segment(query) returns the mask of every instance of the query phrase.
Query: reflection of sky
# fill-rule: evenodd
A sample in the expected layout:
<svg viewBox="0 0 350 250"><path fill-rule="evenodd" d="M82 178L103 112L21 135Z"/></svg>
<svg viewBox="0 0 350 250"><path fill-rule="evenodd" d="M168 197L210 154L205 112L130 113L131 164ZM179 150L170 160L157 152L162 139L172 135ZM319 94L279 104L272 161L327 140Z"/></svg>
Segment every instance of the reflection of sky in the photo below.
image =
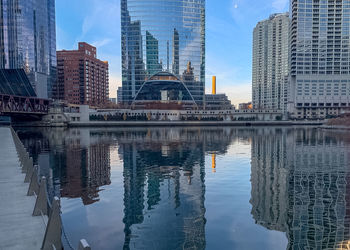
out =
<svg viewBox="0 0 350 250"><path fill-rule="evenodd" d="M66 130L44 129L39 130L31 129L31 133L19 132L31 152L39 152L39 158L34 154L34 161L39 163L44 174L53 173L56 180L61 177L61 195L76 198L62 198L63 222L72 243L77 242L82 238L87 238L91 245L103 249L119 249L125 246L125 234L129 236L128 247L149 246L156 242L161 246L167 243L169 231L174 232L178 238L171 238L171 244L184 242L193 243L192 238L197 239L209 249L249 249L286 249L288 237L291 248L319 245L331 249L348 240L350 235L349 182L350 138L346 132L299 128L224 128L142 128L70 129ZM78 150L80 137L88 137L83 147L90 150ZM90 164L82 164L87 152L96 155L89 159ZM86 192L96 198L94 202L86 202ZM311 231L317 233L317 237L307 237ZM87 185L95 182L98 187ZM111 161L99 161L105 157ZM309 218L319 218L315 222ZM81 164L83 172L78 171ZM81 151L81 157L76 153ZM79 191L84 187L88 189ZM184 235L190 236L188 240Z"/></svg>
<svg viewBox="0 0 350 250"><path fill-rule="evenodd" d="M271 13L287 11L288 7L288 0L266 0L262 1L252 0L206 0L206 28L206 70L207 93L211 88L211 75L218 75L218 92L228 94L235 104L251 99L251 66L252 32L257 22L267 18ZM110 62L111 81L110 95L115 97L117 86L121 86L121 72L120 57L121 53L120 38L120 0L61 0L56 2L57 28L58 49L76 49L78 41L84 41L96 45L98 49L98 57Z"/></svg>
<svg viewBox="0 0 350 250"><path fill-rule="evenodd" d="M122 223L124 214L122 205L123 203L124 190L123 175L123 163L120 161L117 148L111 146L111 185L100 188L99 197L100 201L88 206L84 206L81 199L69 199L63 198L61 199L62 211L64 211L63 222L66 226L67 234L71 236L71 239L88 239L89 244L94 245L98 245L100 249L122 249L124 241L124 224ZM71 221L75 221L77 223L71 223Z"/></svg>
<svg viewBox="0 0 350 250"><path fill-rule="evenodd" d="M232 142L230 138L225 138L225 143L212 146L211 150L217 149L223 152L227 141L231 141L227 148L227 153L216 155L216 173L212 173L211 154L207 153L205 157L205 217L206 221L205 228L205 243L207 249L227 249L228 245L232 249L282 249L286 249L287 239L284 233L270 231L256 224L251 214L252 207L249 201L251 194L250 172L251 146L249 139L234 136ZM111 177L111 185L100 187L99 197L100 201L84 207L80 199L67 199L63 198L62 203L64 222L71 239L87 238L92 246L97 246L101 249L119 249L123 247L125 233L123 220L125 211L125 200L124 187L125 175L120 151L116 143L110 147ZM175 232L183 227L181 216L188 216L193 212L198 216L197 208L201 206L201 202L198 198L202 184L199 180L199 164L194 164L193 169L193 174L191 186L181 170L180 175L180 205L178 209L174 208L174 196L175 178L163 179L160 185L160 200L149 211L146 185L144 191L144 203L142 224L130 224L131 235L130 248L132 249L144 246L149 246L156 242L161 246L168 241L160 240L170 236L164 226L169 227L175 226ZM133 139L138 150L138 159L142 160L147 153L147 149L152 149L153 154L158 152L162 157L169 157L175 144L155 141L147 144L137 143L137 139ZM195 147L196 137L192 137L191 142ZM172 243L183 240L180 236L177 240L173 238ZM184 150L188 145L178 146ZM127 139L127 144L133 143ZM152 170L147 166L147 172ZM251 235L254 235L254 240L251 240ZM93 139L96 143L96 134ZM194 223L193 219L188 222ZM189 228L194 226L190 223ZM147 177L145 183L149 182ZM143 166L137 165L140 169ZM80 223L70 223L75 221Z"/></svg>
<svg viewBox="0 0 350 250"><path fill-rule="evenodd" d="M271 250L276 249L286 249L287 243L287 238L285 233L267 230L261 226L257 226L252 218L251 213L252 207L249 201L251 197L251 185L250 181L251 167L250 163L251 159L251 145L246 142L236 140L229 147L227 154L216 158L216 172L212 173L211 156L207 156L205 160L206 164L206 191L205 202L207 223L206 226L206 233L207 249L227 249L227 245L232 249L267 249Z"/></svg>

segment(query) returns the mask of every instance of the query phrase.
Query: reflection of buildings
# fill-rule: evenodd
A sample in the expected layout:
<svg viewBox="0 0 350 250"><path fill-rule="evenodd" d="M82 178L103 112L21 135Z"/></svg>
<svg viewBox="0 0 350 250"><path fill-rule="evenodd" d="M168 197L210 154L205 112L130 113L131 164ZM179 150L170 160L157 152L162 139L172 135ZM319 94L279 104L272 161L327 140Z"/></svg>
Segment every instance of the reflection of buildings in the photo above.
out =
<svg viewBox="0 0 350 250"><path fill-rule="evenodd" d="M183 248L204 249L206 245L205 236L205 209L204 204L205 186L204 182L205 172L204 160L205 152L216 152L220 154L225 153L233 137L239 133L228 128L220 129L160 129L137 129L108 131L92 133L92 137L98 136L101 141L110 141L117 140L121 157L124 163L124 211L125 237L124 248L165 249L178 249ZM156 242L149 240L154 239L154 235L158 235Z"/></svg>
<svg viewBox="0 0 350 250"><path fill-rule="evenodd" d="M158 40L154 38L150 32L146 31L146 53L147 71L150 76L151 76L161 71L161 66L159 63L159 49Z"/></svg>
<svg viewBox="0 0 350 250"><path fill-rule="evenodd" d="M253 137L252 158L252 213L255 220L260 224L270 229L285 231L289 241L288 249L332 249L343 247L350 238L350 215L349 211L350 203L349 171L348 166L349 149L345 144L344 134L331 134L315 130L294 130L284 129L272 134L261 130L261 134Z"/></svg>
<svg viewBox="0 0 350 250"><path fill-rule="evenodd" d="M121 32L122 54L123 102L127 104L131 104L142 85L146 81L153 75L163 71L174 75L183 82L193 96L197 104L202 106L204 98L205 70L205 0L198 0L194 2L190 0L177 1L173 0L169 1L147 1L121 0ZM189 78L181 74L186 71L189 61L191 64L193 76Z"/></svg>
<svg viewBox="0 0 350 250"><path fill-rule="evenodd" d="M145 144L135 142L120 142L124 163L124 206L125 242L124 246L127 250L131 244L137 248L144 248L149 249L156 245L158 249L173 249L186 248L205 249L205 221L204 194L205 190L204 179L204 157L203 146L201 141L188 145L175 141L157 141ZM157 242L148 241L157 235ZM131 238L132 234L138 235L138 239ZM152 130L149 135L144 135L152 137ZM135 226L138 224L143 227Z"/></svg>
<svg viewBox="0 0 350 250"><path fill-rule="evenodd" d="M72 129L68 130L62 129L39 129L41 130L30 129L29 131L23 130L19 133L24 140L24 144L30 148L30 152L35 156L34 161L40 165L40 173L48 177L49 193L57 196L73 198L77 198L81 197L85 205L91 204L99 200L99 195L100 187L110 184L110 144L99 143L90 138L90 131L86 130Z"/></svg>
<svg viewBox="0 0 350 250"><path fill-rule="evenodd" d="M145 79L145 69L143 61L142 37L141 34L141 22L137 20L131 20L127 4L127 1L121 1L122 22L121 29L122 58L122 65L123 85L121 93L124 102L128 102L132 101Z"/></svg>
<svg viewBox="0 0 350 250"><path fill-rule="evenodd" d="M143 110L148 109L182 109L193 109L197 107L196 103L193 97L188 89L187 89L185 84L174 75L164 72L160 72L153 76L143 84L135 97L135 99L132 104L133 109L139 109Z"/></svg>
<svg viewBox="0 0 350 250"><path fill-rule="evenodd" d="M286 187L287 177L287 171L285 168L286 164L283 152L286 148L286 141L282 134L286 130L279 130L279 131L268 129L259 129L261 130L256 130L252 140L252 169L251 173L252 191L251 204L253 205L252 212L253 216L257 223L262 225L267 228L272 230L285 231L286 216L285 212L287 208L287 191Z"/></svg>
<svg viewBox="0 0 350 250"><path fill-rule="evenodd" d="M179 51L180 53L179 43L180 45L179 36L179 32L174 27L173 38L173 72L175 75L179 75L180 70L179 69L180 58Z"/></svg>
<svg viewBox="0 0 350 250"><path fill-rule="evenodd" d="M81 148L80 144L79 146L68 147L66 154L66 166L67 166L61 179L61 196L64 197L74 198L81 197L85 205L91 204L99 200L98 195L101 186L109 185L111 183L110 178L110 150L109 145L99 144L97 145L92 145L87 148Z"/></svg>

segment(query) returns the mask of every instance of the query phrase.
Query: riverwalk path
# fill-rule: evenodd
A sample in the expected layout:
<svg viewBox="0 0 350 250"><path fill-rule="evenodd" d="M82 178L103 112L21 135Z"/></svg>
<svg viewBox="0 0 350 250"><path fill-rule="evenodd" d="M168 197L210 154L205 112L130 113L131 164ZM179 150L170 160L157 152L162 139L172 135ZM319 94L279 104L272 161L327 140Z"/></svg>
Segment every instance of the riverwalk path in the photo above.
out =
<svg viewBox="0 0 350 250"><path fill-rule="evenodd" d="M36 250L41 248L45 232L45 225L42 216L32 216L36 200L34 196L27 196L27 193L29 184L24 182L24 175L21 170L19 158L17 154L10 127L0 127L0 250L32 250Z"/></svg>

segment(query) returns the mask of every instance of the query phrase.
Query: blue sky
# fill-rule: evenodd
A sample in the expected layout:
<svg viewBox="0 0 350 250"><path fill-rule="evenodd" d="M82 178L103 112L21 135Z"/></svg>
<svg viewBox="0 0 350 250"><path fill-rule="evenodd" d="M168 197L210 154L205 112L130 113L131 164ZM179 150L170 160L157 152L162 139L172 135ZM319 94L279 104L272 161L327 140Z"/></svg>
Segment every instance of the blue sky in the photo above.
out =
<svg viewBox="0 0 350 250"><path fill-rule="evenodd" d="M270 14L288 11L288 0L206 0L206 92L211 92L211 75L217 75L217 89L219 93L226 93L234 104L251 100L252 36L253 29L258 21L268 18ZM79 41L87 42L97 47L98 58L102 60L108 60L110 68L110 96L115 98L117 86L121 86L121 70L120 19L120 0L56 0L57 50L68 49L76 49Z"/></svg>

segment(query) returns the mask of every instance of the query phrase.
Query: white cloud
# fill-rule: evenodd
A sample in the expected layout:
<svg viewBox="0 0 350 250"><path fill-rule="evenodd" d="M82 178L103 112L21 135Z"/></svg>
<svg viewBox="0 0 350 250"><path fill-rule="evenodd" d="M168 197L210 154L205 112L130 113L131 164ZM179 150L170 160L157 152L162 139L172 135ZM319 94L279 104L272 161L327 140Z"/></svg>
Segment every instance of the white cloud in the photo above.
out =
<svg viewBox="0 0 350 250"><path fill-rule="evenodd" d="M120 34L120 4L118 0L91 0L90 3L91 7L89 13L86 13L86 16L83 21L81 29L81 33L79 37L77 37L76 42L82 41L88 38L105 36L112 37L116 37L116 34Z"/></svg>
<svg viewBox="0 0 350 250"><path fill-rule="evenodd" d="M92 43L92 45L96 47L98 49L101 47L105 46L106 45L107 45L113 41L113 39L108 38L104 38L106 39L99 40Z"/></svg>

